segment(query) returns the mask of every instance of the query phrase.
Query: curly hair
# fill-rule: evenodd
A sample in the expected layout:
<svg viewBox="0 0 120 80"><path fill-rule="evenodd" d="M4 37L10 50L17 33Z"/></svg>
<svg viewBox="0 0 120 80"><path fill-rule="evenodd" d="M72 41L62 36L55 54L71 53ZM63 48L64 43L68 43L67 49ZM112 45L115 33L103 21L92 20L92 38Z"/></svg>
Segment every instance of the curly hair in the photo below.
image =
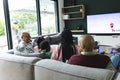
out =
<svg viewBox="0 0 120 80"><path fill-rule="evenodd" d="M30 40L31 38L30 34L27 32L23 32L21 36L21 39L27 43L28 43L32 40Z"/></svg>

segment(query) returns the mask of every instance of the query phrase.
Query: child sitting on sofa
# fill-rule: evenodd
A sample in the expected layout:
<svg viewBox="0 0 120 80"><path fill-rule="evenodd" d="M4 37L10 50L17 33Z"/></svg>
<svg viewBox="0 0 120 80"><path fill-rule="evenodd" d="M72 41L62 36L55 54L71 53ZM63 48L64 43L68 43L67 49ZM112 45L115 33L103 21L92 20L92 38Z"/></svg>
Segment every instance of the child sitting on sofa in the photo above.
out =
<svg viewBox="0 0 120 80"><path fill-rule="evenodd" d="M23 32L21 36L21 40L17 47L16 48L21 54L25 54L34 53L35 51L34 52L34 48L36 45L31 41L31 37L29 33L27 32Z"/></svg>
<svg viewBox="0 0 120 80"><path fill-rule="evenodd" d="M39 48L39 52L44 54L44 57L42 58L46 59L50 59L51 55L52 54L50 45L48 41L44 40L43 41L39 43L38 48Z"/></svg>

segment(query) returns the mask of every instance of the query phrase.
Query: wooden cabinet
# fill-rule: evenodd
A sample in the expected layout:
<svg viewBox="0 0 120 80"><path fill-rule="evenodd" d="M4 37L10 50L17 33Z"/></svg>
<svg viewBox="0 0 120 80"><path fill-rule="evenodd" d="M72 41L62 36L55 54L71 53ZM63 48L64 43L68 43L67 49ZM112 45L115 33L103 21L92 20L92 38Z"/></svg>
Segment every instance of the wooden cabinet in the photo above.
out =
<svg viewBox="0 0 120 80"><path fill-rule="evenodd" d="M73 5L75 6L70 6L64 7L62 8L63 20L71 20L80 19L84 19L85 15L85 9L84 5Z"/></svg>

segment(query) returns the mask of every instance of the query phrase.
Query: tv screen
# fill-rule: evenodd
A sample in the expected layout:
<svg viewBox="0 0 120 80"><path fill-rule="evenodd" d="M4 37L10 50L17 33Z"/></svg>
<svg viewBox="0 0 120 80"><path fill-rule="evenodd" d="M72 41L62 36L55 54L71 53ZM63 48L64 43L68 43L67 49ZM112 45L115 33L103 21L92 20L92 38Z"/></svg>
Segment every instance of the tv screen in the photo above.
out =
<svg viewBox="0 0 120 80"><path fill-rule="evenodd" d="M98 52L100 54L104 53L109 54L111 54L113 50L113 48L111 46L99 45Z"/></svg>
<svg viewBox="0 0 120 80"><path fill-rule="evenodd" d="M117 51L117 49L112 47L113 46L103 45L99 45L98 52L98 54L120 54L120 52Z"/></svg>
<svg viewBox="0 0 120 80"><path fill-rule="evenodd" d="M120 13L106 13L108 14L103 14L91 15L87 15L87 33L90 34L120 34Z"/></svg>

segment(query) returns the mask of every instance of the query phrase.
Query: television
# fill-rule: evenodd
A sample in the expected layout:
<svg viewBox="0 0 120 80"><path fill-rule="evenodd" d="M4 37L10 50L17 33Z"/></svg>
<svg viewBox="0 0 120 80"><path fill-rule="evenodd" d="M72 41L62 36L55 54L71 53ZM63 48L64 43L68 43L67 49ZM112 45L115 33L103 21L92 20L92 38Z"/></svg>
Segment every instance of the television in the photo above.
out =
<svg viewBox="0 0 120 80"><path fill-rule="evenodd" d="M87 15L87 33L90 34L120 34L120 12L118 13L111 13L101 14L91 15Z"/></svg>

